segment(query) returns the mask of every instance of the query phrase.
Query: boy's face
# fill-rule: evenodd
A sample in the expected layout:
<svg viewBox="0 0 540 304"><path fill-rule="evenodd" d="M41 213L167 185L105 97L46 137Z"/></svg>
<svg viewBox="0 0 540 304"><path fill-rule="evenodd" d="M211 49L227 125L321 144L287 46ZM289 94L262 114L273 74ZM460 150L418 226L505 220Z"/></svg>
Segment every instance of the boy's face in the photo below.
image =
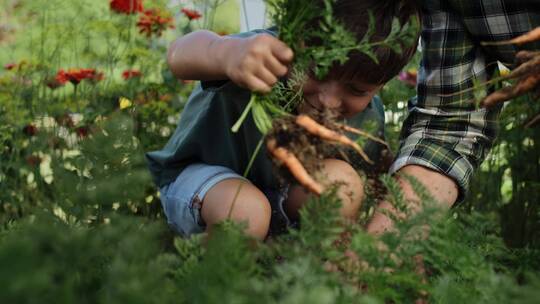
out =
<svg viewBox="0 0 540 304"><path fill-rule="evenodd" d="M358 80L344 81L332 79L324 80L317 80L309 76L303 87L304 98L306 102L300 106L299 111L304 113L315 110L321 111L327 108L337 111L340 115L346 118L352 117L366 108L373 97L383 85L372 85Z"/></svg>

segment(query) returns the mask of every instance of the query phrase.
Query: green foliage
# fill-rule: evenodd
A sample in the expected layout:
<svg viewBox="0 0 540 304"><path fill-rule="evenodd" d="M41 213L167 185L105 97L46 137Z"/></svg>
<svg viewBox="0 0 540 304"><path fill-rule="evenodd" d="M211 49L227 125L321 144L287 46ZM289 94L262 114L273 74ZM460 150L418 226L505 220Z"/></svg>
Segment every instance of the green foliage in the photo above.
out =
<svg viewBox="0 0 540 304"><path fill-rule="evenodd" d="M73 226L67 225L56 219L50 214L38 214L37 216L20 221L0 241L0 260L3 266L0 271L0 281L3 287L0 293L0 302L5 303L160 303L175 296L175 290L168 275L177 258L172 255L160 252L157 240L163 232L163 227L154 223L149 223L140 219L117 217L111 218L111 224L92 228L83 225Z"/></svg>
<svg viewBox="0 0 540 304"><path fill-rule="evenodd" d="M411 303L422 298L434 303L535 303L540 295L538 183L540 140L537 129L521 127L540 109L538 103L525 97L510 103L501 116L501 131L492 155L481 167L473 185L469 201L447 212L436 209L437 204L417 182L405 176L425 203L425 211L415 215L411 213L395 181L386 175L382 181L394 206L412 217L406 221L398 220L396 230L377 238L367 235L359 223L343 223L338 211L340 202L332 191L312 200L301 211L301 227L262 242L249 239L242 232L242 226L227 222L215 228L210 236L201 235L186 239L174 235L165 227L158 196L144 165L143 152L163 145L174 127L192 85L178 83L166 69L163 56L169 33L162 39L140 37L134 27L137 17L110 13L107 2L76 1L22 2L20 7L9 6L4 5L13 24L29 23L26 27L15 26L17 32L8 45L0 40L0 63L16 62L20 67L0 72L0 245L0 303L250 303ZM288 7L278 15L284 25L292 25L282 36L296 43L305 16L323 15L321 31L312 35L329 35L343 47L331 56L338 61L352 42L329 14L328 0L326 10L310 12L305 1L274 1ZM300 93L292 88L305 76L296 69L288 84L273 91L277 99L290 102L277 104L260 102L252 105L254 112L265 113L257 124L267 129L269 120L291 110ZM387 129L393 147L397 146L398 128L403 118L404 103L415 91L396 81L391 81L382 93L390 119ZM105 73L105 79L96 82L86 81L53 89L47 87L46 80L60 68L91 67ZM120 74L129 67L140 70L144 77L124 80ZM183 19L177 22L176 36L198 25ZM392 44L406 27L395 25L391 35L382 42ZM418 256L423 258L426 276L418 275ZM146 4L165 10L165 0ZM321 60L320 72L329 65ZM306 61L312 60L319 53L311 53Z"/></svg>
<svg viewBox="0 0 540 304"><path fill-rule="evenodd" d="M538 126L529 128L524 127L532 118L540 113L540 107L537 101L531 96L525 95L510 102L501 115L499 134L491 153L481 167L471 187L472 191L466 205L473 209L481 210L485 212L499 212L506 243L512 247L525 248L529 246L537 248L540 243L539 229L540 225L540 210L537 203L540 197L540 177L539 173L540 159L540 138L537 130Z"/></svg>
<svg viewBox="0 0 540 304"><path fill-rule="evenodd" d="M225 222L214 229L206 244L206 248L199 262L177 276L177 284L182 287L185 296L188 302L205 303L214 303L218 302L235 303L239 302L248 303L250 298L247 294L251 293L251 278L256 277L260 269L255 260L255 256L250 247L251 242L243 233L241 228L229 222ZM251 296L257 296L254 292Z"/></svg>

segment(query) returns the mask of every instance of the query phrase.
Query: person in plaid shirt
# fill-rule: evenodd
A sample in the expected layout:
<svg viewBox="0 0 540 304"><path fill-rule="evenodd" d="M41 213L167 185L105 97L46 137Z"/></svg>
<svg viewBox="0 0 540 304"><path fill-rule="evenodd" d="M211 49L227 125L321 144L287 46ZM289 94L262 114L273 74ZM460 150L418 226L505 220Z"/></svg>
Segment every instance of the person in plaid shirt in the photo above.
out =
<svg viewBox="0 0 540 304"><path fill-rule="evenodd" d="M422 58L418 74L417 96L409 101L409 114L402 128L400 148L390 171L411 175L424 184L434 197L445 207L450 207L456 202L462 201L467 192L471 176L486 156L495 138L500 107L488 110L483 108L478 109L472 91L458 93L473 87L473 83L487 81L497 68L497 60L511 67L516 52L523 49L540 50L540 44L534 43L518 46L509 45L493 46L481 46L481 41L504 41L520 35L540 26L540 0L425 0L420 3L422 10L422 31L421 36ZM392 228L392 222L381 210L397 213L390 203L382 201L367 228L368 232L379 234ZM414 202L420 201L408 183L398 177L406 198Z"/></svg>

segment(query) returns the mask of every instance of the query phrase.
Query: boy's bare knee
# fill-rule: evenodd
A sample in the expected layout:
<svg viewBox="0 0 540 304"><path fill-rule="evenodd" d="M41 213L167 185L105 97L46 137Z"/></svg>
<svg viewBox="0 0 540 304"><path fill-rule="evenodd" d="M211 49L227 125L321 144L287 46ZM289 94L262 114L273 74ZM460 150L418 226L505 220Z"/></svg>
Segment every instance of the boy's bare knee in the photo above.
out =
<svg viewBox="0 0 540 304"><path fill-rule="evenodd" d="M234 221L239 222L243 222L247 223L246 232L249 235L262 240L266 237L269 228L271 213L271 207L265 195L256 187L251 183L238 179L226 179L213 186L207 193L203 201L201 215L210 230L213 225L229 218Z"/></svg>
<svg viewBox="0 0 540 304"><path fill-rule="evenodd" d="M345 217L350 218L354 218L356 217L364 197L364 183L356 171L351 165L344 161L336 159L325 159L323 163L323 168L321 171L321 179L326 188L333 185L338 185L337 194L342 201L341 214Z"/></svg>
<svg viewBox="0 0 540 304"><path fill-rule="evenodd" d="M340 211L343 217L352 218L356 217L364 197L364 184L360 177L351 165L344 161L336 159L324 159L321 171L316 174L317 180L321 182L326 188L334 185L338 185L337 194L343 203ZM295 185L290 189L286 207L287 214L295 220L298 216L298 211L301 207L309 198L310 194L301 186Z"/></svg>

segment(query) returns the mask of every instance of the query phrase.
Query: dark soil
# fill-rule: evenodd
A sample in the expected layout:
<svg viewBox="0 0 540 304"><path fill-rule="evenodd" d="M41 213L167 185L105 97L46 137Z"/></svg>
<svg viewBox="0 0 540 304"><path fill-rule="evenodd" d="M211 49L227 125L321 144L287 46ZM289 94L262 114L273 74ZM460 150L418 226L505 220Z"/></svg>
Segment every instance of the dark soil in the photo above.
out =
<svg viewBox="0 0 540 304"><path fill-rule="evenodd" d="M295 123L296 116L291 116L274 120L272 129L267 136L267 140L272 138L276 139L278 146L283 147L295 155L306 169L308 173L313 174L321 168L322 160L328 158L342 158L346 155L341 151L344 148L334 143L328 142L315 135L309 133L303 128L299 126ZM310 117L326 127L341 133L334 121L337 116L329 111L323 113L311 114ZM284 181L294 181L294 179L285 167L277 160L273 158L272 159L278 170L278 176ZM343 154L341 157L337 156Z"/></svg>

